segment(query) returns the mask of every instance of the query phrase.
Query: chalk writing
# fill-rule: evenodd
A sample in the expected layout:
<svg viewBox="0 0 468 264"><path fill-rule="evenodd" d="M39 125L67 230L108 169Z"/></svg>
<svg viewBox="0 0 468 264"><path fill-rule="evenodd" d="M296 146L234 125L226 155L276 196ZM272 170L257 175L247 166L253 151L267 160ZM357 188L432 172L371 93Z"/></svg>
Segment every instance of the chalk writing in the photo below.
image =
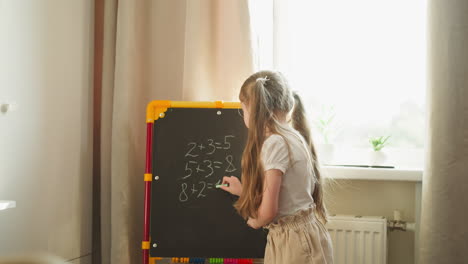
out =
<svg viewBox="0 0 468 264"><path fill-rule="evenodd" d="M220 138L208 138L199 142L191 141L186 144L186 151L184 155L184 159L185 165L184 170L184 174L178 177L181 181L180 186L179 201L183 203L195 199L199 199L207 197L211 191L216 191L215 186L222 183L222 177L229 173L233 173L237 170L232 153L230 152L233 140L235 139L235 135L227 135Z"/></svg>

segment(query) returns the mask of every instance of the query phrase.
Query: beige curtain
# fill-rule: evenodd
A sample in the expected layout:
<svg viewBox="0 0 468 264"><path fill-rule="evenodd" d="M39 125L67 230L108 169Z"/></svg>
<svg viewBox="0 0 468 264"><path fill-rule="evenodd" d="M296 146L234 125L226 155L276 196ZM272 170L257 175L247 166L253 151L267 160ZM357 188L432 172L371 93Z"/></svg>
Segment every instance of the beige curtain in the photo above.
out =
<svg viewBox="0 0 468 264"><path fill-rule="evenodd" d="M428 74L429 88L428 93L429 113L429 126L428 149L423 184L420 248L419 264L434 264L444 263L457 264L468 263L468 160L468 31L468 1L462 0L445 1L441 0L429 0L429 69Z"/></svg>
<svg viewBox="0 0 468 264"><path fill-rule="evenodd" d="M102 108L101 203L102 263L140 263L142 258L141 243L143 236L143 206L144 184L143 180L145 157L145 111L147 103L153 100L196 100L200 101L223 100L227 101L236 100L240 86L253 70L250 40L249 14L247 0L154 0L128 1L106 0L104 16L104 43L102 91L103 95Z"/></svg>

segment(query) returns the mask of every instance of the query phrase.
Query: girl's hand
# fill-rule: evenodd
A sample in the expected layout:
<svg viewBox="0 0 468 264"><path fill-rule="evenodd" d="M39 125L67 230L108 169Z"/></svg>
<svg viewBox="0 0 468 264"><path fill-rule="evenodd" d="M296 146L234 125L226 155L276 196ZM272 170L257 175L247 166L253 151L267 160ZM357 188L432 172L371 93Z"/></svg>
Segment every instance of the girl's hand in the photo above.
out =
<svg viewBox="0 0 468 264"><path fill-rule="evenodd" d="M256 229L258 229L262 226L258 225L258 224L256 220L257 219L250 218L250 216L247 222L247 223L251 228Z"/></svg>
<svg viewBox="0 0 468 264"><path fill-rule="evenodd" d="M222 184L228 184L228 186L221 186L221 189L230 193L234 195L240 196L242 192L242 185L240 181L237 177L233 176L227 177L226 175L224 178L223 176L223 180Z"/></svg>

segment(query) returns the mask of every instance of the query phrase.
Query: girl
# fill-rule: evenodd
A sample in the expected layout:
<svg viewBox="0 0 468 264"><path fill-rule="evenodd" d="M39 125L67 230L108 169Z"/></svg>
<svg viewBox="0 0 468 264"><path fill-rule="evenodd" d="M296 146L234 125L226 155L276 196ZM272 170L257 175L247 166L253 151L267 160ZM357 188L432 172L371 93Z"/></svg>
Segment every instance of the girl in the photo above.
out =
<svg viewBox="0 0 468 264"><path fill-rule="evenodd" d="M298 95L292 93L283 75L278 72L262 71L251 75L242 85L239 97L244 115L244 121L248 129L248 137L242 160L242 183L235 177L223 177L223 183L228 185L222 189L240 197L234 206L242 217L246 219L249 226L256 229L263 227L269 229L264 264L304 264L333 263L331 239L323 224L327 222L327 214L323 199L322 184L317 162L317 157L305 116L303 105Z"/></svg>

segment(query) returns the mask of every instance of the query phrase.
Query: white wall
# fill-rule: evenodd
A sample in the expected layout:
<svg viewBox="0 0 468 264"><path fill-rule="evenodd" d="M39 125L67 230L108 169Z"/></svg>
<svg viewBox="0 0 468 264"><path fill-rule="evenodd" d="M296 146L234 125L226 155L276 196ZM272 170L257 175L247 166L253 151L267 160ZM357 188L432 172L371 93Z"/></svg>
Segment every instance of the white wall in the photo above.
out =
<svg viewBox="0 0 468 264"><path fill-rule="evenodd" d="M17 200L17 208L0 211L0 256L27 251L46 251L60 256L66 259L72 259L91 252L92 150L92 92L93 0L68 0L64 1L44 0L0 0L0 102L16 102L16 109L0 115L0 200Z"/></svg>

